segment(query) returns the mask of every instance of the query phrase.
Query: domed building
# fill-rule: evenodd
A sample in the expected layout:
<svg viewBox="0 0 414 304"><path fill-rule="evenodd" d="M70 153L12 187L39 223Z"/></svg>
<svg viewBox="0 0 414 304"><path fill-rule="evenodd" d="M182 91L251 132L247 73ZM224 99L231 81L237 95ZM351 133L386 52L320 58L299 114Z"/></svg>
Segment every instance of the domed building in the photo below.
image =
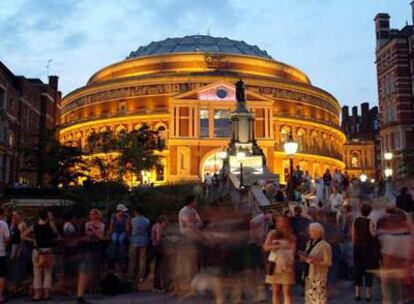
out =
<svg viewBox="0 0 414 304"><path fill-rule="evenodd" d="M221 167L220 153L228 146L230 134L230 113L236 109L235 84L242 77L246 87L247 106L255 115L255 137L266 158L269 169L280 176L284 183L284 170L289 167L289 161L283 150L283 144L291 134L299 144L298 152L295 156L294 163L314 176L321 176L326 169L344 169L343 148L346 138L340 127L340 105L332 95L322 89L313 86L308 76L296 68L275 60L264 50L241 41L202 35L195 35L178 38L171 38L140 47L124 60L103 68L94 74L85 85L66 95L62 101L60 138L62 142L75 142L81 147L85 147L88 136L94 131L112 130L117 133L131 131L147 124L165 140L166 148L160 152L164 168L147 174L149 181L158 184L169 182L198 181L208 172L217 172Z"/></svg>

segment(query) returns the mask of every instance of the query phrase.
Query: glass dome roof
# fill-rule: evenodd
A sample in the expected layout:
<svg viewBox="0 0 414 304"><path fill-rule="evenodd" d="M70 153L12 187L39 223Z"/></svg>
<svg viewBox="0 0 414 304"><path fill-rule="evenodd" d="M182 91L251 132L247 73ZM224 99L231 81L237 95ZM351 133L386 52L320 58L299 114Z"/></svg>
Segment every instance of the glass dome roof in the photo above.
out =
<svg viewBox="0 0 414 304"><path fill-rule="evenodd" d="M250 45L242 41L233 40L223 37L213 37L206 35L192 35L179 38L168 38L162 41L152 42L148 45L139 47L136 51L131 52L127 59L142 57L146 56L166 54L175 53L196 52L211 53L215 54L220 53L245 55L259 57L269 59L273 58L265 51L256 46Z"/></svg>

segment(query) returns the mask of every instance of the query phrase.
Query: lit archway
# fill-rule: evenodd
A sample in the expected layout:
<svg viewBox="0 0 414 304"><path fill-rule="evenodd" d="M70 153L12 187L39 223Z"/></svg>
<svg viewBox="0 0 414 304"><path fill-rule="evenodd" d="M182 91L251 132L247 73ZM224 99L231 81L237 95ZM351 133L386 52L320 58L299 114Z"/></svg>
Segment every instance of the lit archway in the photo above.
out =
<svg viewBox="0 0 414 304"><path fill-rule="evenodd" d="M201 175L201 179L204 180L204 176L208 173L213 176L216 172L218 175L223 165L223 161L220 157L220 153L223 149L217 149L207 155L202 159L200 171Z"/></svg>

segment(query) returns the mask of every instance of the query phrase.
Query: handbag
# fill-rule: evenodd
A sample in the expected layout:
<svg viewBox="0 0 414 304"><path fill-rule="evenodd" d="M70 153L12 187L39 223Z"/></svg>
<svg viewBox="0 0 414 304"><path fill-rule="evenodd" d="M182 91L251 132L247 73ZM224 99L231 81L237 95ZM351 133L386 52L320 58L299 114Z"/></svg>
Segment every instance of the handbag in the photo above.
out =
<svg viewBox="0 0 414 304"><path fill-rule="evenodd" d="M274 274L276 267L276 263L273 261L267 261L266 270L266 274L270 276Z"/></svg>

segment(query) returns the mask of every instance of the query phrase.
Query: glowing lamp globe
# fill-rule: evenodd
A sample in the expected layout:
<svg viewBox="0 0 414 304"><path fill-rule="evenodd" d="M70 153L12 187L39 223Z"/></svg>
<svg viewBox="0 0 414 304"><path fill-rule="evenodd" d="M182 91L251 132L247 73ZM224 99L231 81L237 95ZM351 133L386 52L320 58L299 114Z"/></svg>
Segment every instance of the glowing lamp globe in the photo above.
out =
<svg viewBox="0 0 414 304"><path fill-rule="evenodd" d="M384 159L387 160L392 160L393 158L393 153L391 152L388 152L384 153Z"/></svg>
<svg viewBox="0 0 414 304"><path fill-rule="evenodd" d="M360 177L361 182L366 182L368 178L366 174L361 174Z"/></svg>
<svg viewBox="0 0 414 304"><path fill-rule="evenodd" d="M394 171L390 168L386 168L384 171L385 177L387 177L387 178L392 176L393 172Z"/></svg>
<svg viewBox="0 0 414 304"><path fill-rule="evenodd" d="M236 157L239 162L243 161L244 160L246 155L245 152L237 152Z"/></svg>
<svg viewBox="0 0 414 304"><path fill-rule="evenodd" d="M287 155L293 155L297 153L298 147L298 143L293 141L289 141L285 143L284 144L284 150Z"/></svg>
<svg viewBox="0 0 414 304"><path fill-rule="evenodd" d="M225 151L220 151L222 152L218 152L218 157L223 160L226 158L227 158L227 152Z"/></svg>

